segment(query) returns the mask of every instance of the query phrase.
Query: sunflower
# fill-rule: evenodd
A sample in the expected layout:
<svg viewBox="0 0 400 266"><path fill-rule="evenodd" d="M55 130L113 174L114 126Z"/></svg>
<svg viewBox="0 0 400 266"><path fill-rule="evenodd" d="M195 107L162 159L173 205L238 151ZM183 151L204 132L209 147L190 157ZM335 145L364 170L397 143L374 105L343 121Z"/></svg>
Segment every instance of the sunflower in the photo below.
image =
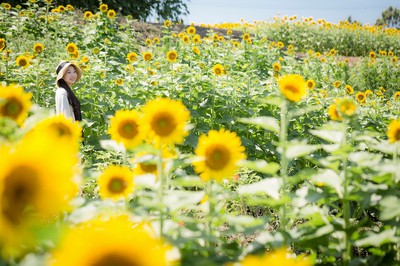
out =
<svg viewBox="0 0 400 266"><path fill-rule="evenodd" d="M335 81L333 84L335 88L339 88L341 86L341 82L339 81Z"/></svg>
<svg viewBox="0 0 400 266"><path fill-rule="evenodd" d="M83 63L87 63L89 61L89 57L85 55L86 56L83 56L80 62Z"/></svg>
<svg viewBox="0 0 400 266"><path fill-rule="evenodd" d="M134 52L130 52L129 54L128 52L127 59L128 61L132 63L133 62L137 60L137 54Z"/></svg>
<svg viewBox="0 0 400 266"><path fill-rule="evenodd" d="M10 10L11 9L11 5L8 3L4 3L4 7L6 10Z"/></svg>
<svg viewBox="0 0 400 266"><path fill-rule="evenodd" d="M393 63L397 63L398 61L398 57L397 56L393 56L391 59L391 60Z"/></svg>
<svg viewBox="0 0 400 266"><path fill-rule="evenodd" d="M187 44L189 44L191 40L189 36L185 35L182 37L182 41Z"/></svg>
<svg viewBox="0 0 400 266"><path fill-rule="evenodd" d="M262 266L266 265L283 266L309 266L313 265L310 259L306 257L302 256L295 257L292 253L287 251L286 248L281 248L279 249L265 254L261 256L251 255L246 256L241 262L241 266Z"/></svg>
<svg viewBox="0 0 400 266"><path fill-rule="evenodd" d="M198 34L195 34L192 39L193 43L197 43L198 44L202 43L201 38L202 37Z"/></svg>
<svg viewBox="0 0 400 266"><path fill-rule="evenodd" d="M331 120L337 121L341 121L342 120L342 116L341 115L338 111L337 106L336 104L331 104L328 108L328 114Z"/></svg>
<svg viewBox="0 0 400 266"><path fill-rule="evenodd" d="M168 51L167 56L167 60L170 62L175 62L178 56L177 52L173 50L169 50L171 51Z"/></svg>
<svg viewBox="0 0 400 266"><path fill-rule="evenodd" d="M221 64L217 64L213 66L212 71L215 75L220 76L224 74L225 74L225 72L224 68Z"/></svg>
<svg viewBox="0 0 400 266"><path fill-rule="evenodd" d="M153 140L156 145L161 144L167 145L177 143L182 143L185 137L188 133L185 128L190 118L190 113L182 103L181 101L174 100L167 98L157 98L146 103L142 110L144 114L143 119L143 123L144 131L148 139Z"/></svg>
<svg viewBox="0 0 400 266"><path fill-rule="evenodd" d="M128 215L120 215L106 220L98 218L94 220L89 221L78 227L71 228L64 236L61 243L54 251L48 264L50 266L90 265L114 265L157 266L165 266L170 264L166 258L167 251L170 247L154 236L154 234L147 224L138 224L130 221Z"/></svg>
<svg viewBox="0 0 400 266"><path fill-rule="evenodd" d="M316 85L314 80L308 80L306 81L307 85L307 88L311 90L315 88L315 84Z"/></svg>
<svg viewBox="0 0 400 266"><path fill-rule="evenodd" d="M362 92L358 92L355 96L357 100L360 104L364 103L366 100L366 94Z"/></svg>
<svg viewBox="0 0 400 266"><path fill-rule="evenodd" d="M195 54L200 55L200 50L197 48L199 47L193 46L192 50Z"/></svg>
<svg viewBox="0 0 400 266"><path fill-rule="evenodd" d="M74 11L74 7L70 4L67 4L66 9L69 11Z"/></svg>
<svg viewBox="0 0 400 266"><path fill-rule="evenodd" d="M78 48L76 44L74 43L68 43L66 47L66 51L71 55L76 53L77 51L78 53Z"/></svg>
<svg viewBox="0 0 400 266"><path fill-rule="evenodd" d="M190 35L194 35L196 32L196 28L193 26L191 26L187 28L186 32Z"/></svg>
<svg viewBox="0 0 400 266"><path fill-rule="evenodd" d="M236 170L236 165L239 160L245 159L244 148L239 137L233 132L221 128L219 131L213 130L209 131L208 135L200 135L195 154L203 159L193 163L196 172L200 174L200 176L204 181L213 180L221 181L224 178L229 178L233 176Z"/></svg>
<svg viewBox="0 0 400 266"><path fill-rule="evenodd" d="M281 66L279 62L275 62L273 65L273 69L275 72L279 72L281 68Z"/></svg>
<svg viewBox="0 0 400 266"><path fill-rule="evenodd" d="M377 57L375 52L371 51L369 54L369 57L372 59L376 59L376 57Z"/></svg>
<svg viewBox="0 0 400 266"><path fill-rule="evenodd" d="M336 55L337 51L335 49L331 49L329 53L332 57L333 56Z"/></svg>
<svg viewBox="0 0 400 266"><path fill-rule="evenodd" d="M167 20L164 21L164 26L168 28L171 26L171 21Z"/></svg>
<svg viewBox="0 0 400 266"><path fill-rule="evenodd" d="M35 53L40 53L44 51L44 45L40 43L36 43L33 48Z"/></svg>
<svg viewBox="0 0 400 266"><path fill-rule="evenodd" d="M398 92L395 92L393 96L395 100L399 100L400 98L400 91L396 91Z"/></svg>
<svg viewBox="0 0 400 266"><path fill-rule="evenodd" d="M115 83L119 86L123 86L124 84L124 79L120 78L116 80Z"/></svg>
<svg viewBox="0 0 400 266"><path fill-rule="evenodd" d="M25 55L21 55L16 58L16 65L21 67L26 68L30 66L30 57Z"/></svg>
<svg viewBox="0 0 400 266"><path fill-rule="evenodd" d="M17 85L1 86L0 84L0 117L6 117L10 118L20 125L22 125L28 114L28 112L32 104L31 101L32 94L24 92L22 87Z"/></svg>
<svg viewBox="0 0 400 266"><path fill-rule="evenodd" d="M142 127L139 122L140 120L140 115L138 111L132 110L120 110L115 113L115 116L110 119L110 126L107 132L111 135L111 139L123 144L127 148L133 148L137 146L142 143L143 139Z"/></svg>
<svg viewBox="0 0 400 266"><path fill-rule="evenodd" d="M354 101L351 99L345 98L347 99L342 99L338 104L338 108L340 112L343 116L350 117L354 115L356 113L357 107Z"/></svg>
<svg viewBox="0 0 400 266"><path fill-rule="evenodd" d="M130 168L126 166L121 166L111 165L103 171L103 172L99 177L97 181L99 188L99 192L100 196L104 199L108 198L116 201L120 199L125 199L133 193L134 189L133 174Z"/></svg>
<svg viewBox="0 0 400 266"><path fill-rule="evenodd" d="M160 43L160 39L158 37L154 37L153 41L155 44L159 44Z"/></svg>
<svg viewBox="0 0 400 266"><path fill-rule="evenodd" d="M389 138L389 142L392 143L400 141L400 120L392 120L389 125L388 128L387 134Z"/></svg>
<svg viewBox="0 0 400 266"><path fill-rule="evenodd" d="M108 5L103 3L103 4L100 5L99 10L102 12L107 12L108 8Z"/></svg>
<svg viewBox="0 0 400 266"><path fill-rule="evenodd" d="M243 34L243 38L245 41L250 40L250 35L248 33L244 33L246 34Z"/></svg>
<svg viewBox="0 0 400 266"><path fill-rule="evenodd" d="M81 139L82 135L82 128L77 121L73 121L67 118L63 115L57 115L46 119L36 124L34 128L29 132L32 134L39 134L47 136L52 136L59 141L65 142L69 146L75 146L77 150L79 148L78 144Z"/></svg>
<svg viewBox="0 0 400 266"><path fill-rule="evenodd" d="M291 101L298 102L304 97L307 91L306 92L306 87L307 85L302 76L301 76L297 74L292 74L290 75L286 75L282 77L278 80L278 84L281 92L287 99Z"/></svg>
<svg viewBox="0 0 400 266"><path fill-rule="evenodd" d="M352 86L350 85L346 85L345 87L345 91L346 90L348 94L353 94L354 92L354 90Z"/></svg>
<svg viewBox="0 0 400 266"><path fill-rule="evenodd" d="M0 38L0 51L1 51L5 48L6 44L6 42L4 38Z"/></svg>
<svg viewBox="0 0 400 266"><path fill-rule="evenodd" d="M93 15L94 14L90 11L85 11L84 14L84 18L89 20L92 19Z"/></svg>
<svg viewBox="0 0 400 266"><path fill-rule="evenodd" d="M153 56L151 52L144 52L142 56L145 61L150 61L151 60Z"/></svg>
<svg viewBox="0 0 400 266"><path fill-rule="evenodd" d="M65 145L56 145L57 142L50 136L44 135L36 135L23 138L21 143L12 149L0 148L0 170L0 214L0 233L2 240L3 252L5 248L10 252L15 253L31 239L34 236L30 230L31 226L43 226L44 219L53 219L57 214L72 209L68 202L78 193L78 184L72 180L76 174L77 156L71 156L71 153L65 149Z"/></svg>

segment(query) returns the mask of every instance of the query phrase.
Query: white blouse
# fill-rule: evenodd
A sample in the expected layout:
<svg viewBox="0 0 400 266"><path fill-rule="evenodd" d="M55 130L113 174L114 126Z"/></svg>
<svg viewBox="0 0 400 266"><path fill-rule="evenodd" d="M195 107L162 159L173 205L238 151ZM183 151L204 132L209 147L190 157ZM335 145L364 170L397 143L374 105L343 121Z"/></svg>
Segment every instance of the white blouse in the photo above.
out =
<svg viewBox="0 0 400 266"><path fill-rule="evenodd" d="M72 118L73 121L75 121L75 117L74 115L72 106L69 104L68 99L68 95L67 91L63 88L58 87L56 91L55 101L56 103L56 114L63 114L68 118Z"/></svg>

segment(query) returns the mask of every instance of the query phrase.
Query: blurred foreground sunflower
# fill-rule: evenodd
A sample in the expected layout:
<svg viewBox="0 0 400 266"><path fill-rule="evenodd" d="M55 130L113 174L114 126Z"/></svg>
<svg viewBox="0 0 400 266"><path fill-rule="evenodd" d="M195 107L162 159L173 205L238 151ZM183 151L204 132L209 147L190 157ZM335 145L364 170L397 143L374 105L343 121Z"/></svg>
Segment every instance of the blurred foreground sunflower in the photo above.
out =
<svg viewBox="0 0 400 266"><path fill-rule="evenodd" d="M23 88L18 85L14 85L4 86L0 85L0 117L6 117L10 118L20 125L22 124L28 115L28 112L32 104L31 101L32 94L24 92Z"/></svg>

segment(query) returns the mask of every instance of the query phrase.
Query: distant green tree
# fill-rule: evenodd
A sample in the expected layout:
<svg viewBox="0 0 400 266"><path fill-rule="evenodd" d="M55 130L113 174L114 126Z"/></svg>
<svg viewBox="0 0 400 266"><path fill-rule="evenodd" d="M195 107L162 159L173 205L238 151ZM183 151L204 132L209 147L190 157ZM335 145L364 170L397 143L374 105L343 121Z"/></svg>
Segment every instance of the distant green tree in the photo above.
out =
<svg viewBox="0 0 400 266"><path fill-rule="evenodd" d="M93 12L98 11L100 4L104 3L108 5L110 9L112 9L124 15L130 15L135 19L146 21L150 19L168 20L175 21L182 21L182 16L188 15L189 13L186 2L191 0L102 0L88 0L84 1L78 0L54 0L53 3L57 6L70 4L76 8L85 10L89 10ZM6 1L13 6L19 5L23 6L28 0L10 0Z"/></svg>
<svg viewBox="0 0 400 266"><path fill-rule="evenodd" d="M394 27L399 28L400 26L400 9L390 6L389 8L382 12L382 18L377 19L375 24L379 26L381 26L385 25L389 27Z"/></svg>

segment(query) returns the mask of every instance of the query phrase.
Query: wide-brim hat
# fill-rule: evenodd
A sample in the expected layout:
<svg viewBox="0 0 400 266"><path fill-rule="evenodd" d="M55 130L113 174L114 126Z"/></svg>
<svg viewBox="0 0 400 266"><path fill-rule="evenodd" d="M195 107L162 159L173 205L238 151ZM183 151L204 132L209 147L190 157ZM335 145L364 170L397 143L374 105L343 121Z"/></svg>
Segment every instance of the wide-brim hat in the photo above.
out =
<svg viewBox="0 0 400 266"><path fill-rule="evenodd" d="M80 68L74 63L67 61L61 61L57 67L56 70L57 75L56 82L57 84L59 80L62 79L69 66L73 66L75 69L77 73L77 77L76 82L78 82L82 76L82 72Z"/></svg>

